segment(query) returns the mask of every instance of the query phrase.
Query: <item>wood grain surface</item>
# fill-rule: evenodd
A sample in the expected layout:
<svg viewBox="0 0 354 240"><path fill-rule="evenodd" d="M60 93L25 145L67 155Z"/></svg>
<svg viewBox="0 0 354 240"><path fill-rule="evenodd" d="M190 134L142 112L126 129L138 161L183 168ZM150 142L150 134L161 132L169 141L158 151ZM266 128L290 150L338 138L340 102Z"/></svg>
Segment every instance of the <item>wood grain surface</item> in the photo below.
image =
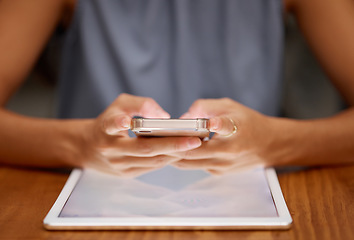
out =
<svg viewBox="0 0 354 240"><path fill-rule="evenodd" d="M52 171L36 169L25 169L0 166L0 239L76 239L81 240L98 239L126 239L130 240L141 239L147 240L172 239L194 240L201 239L205 240L212 239L243 239L254 240L265 239L322 239L354 239L354 223L353 219L354 213L354 166L315 168L298 171L278 171L278 177L283 193L293 219L293 225L289 230L245 231L48 231L43 228L42 221L59 194L69 175L69 171Z"/></svg>

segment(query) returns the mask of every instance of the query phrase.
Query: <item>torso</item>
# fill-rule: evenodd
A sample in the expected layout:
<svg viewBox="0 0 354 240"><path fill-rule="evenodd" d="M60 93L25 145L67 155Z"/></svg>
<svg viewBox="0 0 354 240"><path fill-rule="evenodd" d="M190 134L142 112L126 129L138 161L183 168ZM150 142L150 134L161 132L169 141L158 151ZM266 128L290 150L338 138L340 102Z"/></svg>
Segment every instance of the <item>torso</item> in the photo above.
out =
<svg viewBox="0 0 354 240"><path fill-rule="evenodd" d="M138 1L96 1L86 0L79 3L73 19L66 45L62 75L60 85L59 116L64 117L95 117L102 111L122 92L151 97L175 117L185 112L193 101L199 98L211 98L230 97L254 109L270 115L278 115L281 91L281 72L283 29L282 19L283 7L280 0L260 0L256 1L240 0L211 1L201 0L191 1L187 0L169 1L162 0Z"/></svg>

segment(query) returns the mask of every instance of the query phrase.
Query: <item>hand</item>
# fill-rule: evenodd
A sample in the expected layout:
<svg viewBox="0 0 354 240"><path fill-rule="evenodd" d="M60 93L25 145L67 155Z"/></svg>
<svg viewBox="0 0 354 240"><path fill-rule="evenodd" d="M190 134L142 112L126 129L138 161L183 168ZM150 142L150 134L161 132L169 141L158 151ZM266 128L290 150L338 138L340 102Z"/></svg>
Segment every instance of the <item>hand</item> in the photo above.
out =
<svg viewBox="0 0 354 240"><path fill-rule="evenodd" d="M179 154L173 155L184 159L171 164L182 169L203 169L213 174L222 174L256 166L269 166L275 164L276 156L276 152L273 145L273 141L276 131L272 119L253 110L230 99L225 98L221 99L197 100L181 118L210 118L210 130L216 133L211 140L203 143L201 147L196 149L178 153ZM235 129L234 124L237 126L237 133L231 134Z"/></svg>
<svg viewBox="0 0 354 240"><path fill-rule="evenodd" d="M171 156L171 154L196 148L201 145L201 140L196 137L181 137L159 138L130 138L127 131L130 127L131 117L138 116L156 118L170 118L169 114L164 111L155 101L149 98L138 97L126 94L122 94L96 119L90 122L85 129L86 133L81 148L81 166L94 168L103 171L126 177L134 177L142 174L162 167L174 161L179 160L178 156Z"/></svg>

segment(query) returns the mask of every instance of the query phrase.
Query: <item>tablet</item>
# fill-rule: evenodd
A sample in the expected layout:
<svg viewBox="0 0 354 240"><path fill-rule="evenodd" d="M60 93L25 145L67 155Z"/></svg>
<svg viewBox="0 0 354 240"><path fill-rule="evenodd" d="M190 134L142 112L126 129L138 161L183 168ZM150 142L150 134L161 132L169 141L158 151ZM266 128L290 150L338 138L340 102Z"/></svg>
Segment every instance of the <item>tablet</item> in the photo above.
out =
<svg viewBox="0 0 354 240"><path fill-rule="evenodd" d="M45 228L49 230L72 229L88 230L93 229L119 229L123 230L138 229L171 229L196 230L205 229L209 230L224 229L286 229L290 227L292 220L283 197L275 171L271 168L265 169L259 168L222 176L213 176L201 171L184 171L168 166L163 169L149 173L134 179L126 179L92 170L74 169L68 179L57 200L43 221Z"/></svg>

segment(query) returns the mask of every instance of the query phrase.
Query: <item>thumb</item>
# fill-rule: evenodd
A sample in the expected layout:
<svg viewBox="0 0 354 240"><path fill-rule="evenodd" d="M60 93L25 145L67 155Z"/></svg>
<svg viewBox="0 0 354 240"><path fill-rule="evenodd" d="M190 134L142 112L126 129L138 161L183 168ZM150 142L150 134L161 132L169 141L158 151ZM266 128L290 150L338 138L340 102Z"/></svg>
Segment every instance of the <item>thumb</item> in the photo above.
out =
<svg viewBox="0 0 354 240"><path fill-rule="evenodd" d="M106 117L103 119L102 128L104 132L105 133L109 135L120 135L120 132L128 130L130 127L131 117L125 114L117 114L113 115L110 115Z"/></svg>
<svg viewBox="0 0 354 240"><path fill-rule="evenodd" d="M220 135L225 137L229 137L236 133L238 129L237 128L235 121L230 117L224 116L219 116L210 119L210 130Z"/></svg>

